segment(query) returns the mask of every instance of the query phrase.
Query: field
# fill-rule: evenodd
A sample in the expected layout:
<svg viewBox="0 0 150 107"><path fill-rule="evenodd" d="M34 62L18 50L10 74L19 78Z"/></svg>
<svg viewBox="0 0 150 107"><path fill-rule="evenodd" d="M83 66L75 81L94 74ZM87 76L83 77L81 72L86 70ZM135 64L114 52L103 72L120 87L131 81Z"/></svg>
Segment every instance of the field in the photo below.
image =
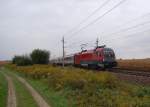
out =
<svg viewBox="0 0 150 107"><path fill-rule="evenodd" d="M23 67L19 67L11 64L12 65L7 65L6 68L14 74L21 76L27 80L43 97L52 107L150 107L150 87L131 84L118 80L115 76L109 73L105 72L95 72L87 70L76 68L71 67L67 67L63 69L60 67L55 67L48 65L36 65Z"/></svg>
<svg viewBox="0 0 150 107"><path fill-rule="evenodd" d="M132 59L128 60L118 60L118 67L123 69L132 70L146 71L150 72L150 59Z"/></svg>
<svg viewBox="0 0 150 107"><path fill-rule="evenodd" d="M9 63L9 61L0 61L0 66L2 66Z"/></svg>

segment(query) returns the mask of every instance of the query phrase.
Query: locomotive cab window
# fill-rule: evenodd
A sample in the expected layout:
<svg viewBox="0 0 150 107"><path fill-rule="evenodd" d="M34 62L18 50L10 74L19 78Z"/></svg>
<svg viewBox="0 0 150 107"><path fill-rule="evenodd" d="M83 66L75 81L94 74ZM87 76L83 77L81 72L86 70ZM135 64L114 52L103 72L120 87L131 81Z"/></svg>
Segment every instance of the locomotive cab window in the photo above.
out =
<svg viewBox="0 0 150 107"><path fill-rule="evenodd" d="M109 50L105 50L104 53L105 57L114 57L114 55L113 51Z"/></svg>

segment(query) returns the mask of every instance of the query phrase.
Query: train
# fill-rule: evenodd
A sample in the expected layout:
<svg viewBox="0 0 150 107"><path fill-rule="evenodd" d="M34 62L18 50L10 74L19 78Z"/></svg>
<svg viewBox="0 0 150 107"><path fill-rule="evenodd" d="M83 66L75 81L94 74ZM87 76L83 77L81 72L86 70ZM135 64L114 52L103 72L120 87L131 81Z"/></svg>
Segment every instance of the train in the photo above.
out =
<svg viewBox="0 0 150 107"><path fill-rule="evenodd" d="M82 67L97 68L109 68L116 67L117 65L117 63L115 53L113 49L109 48L107 48L104 44L103 46L99 46L93 49L89 50L83 50L80 52L74 54L68 55L64 57L64 60L63 59L62 57L56 58L50 61L51 64L56 65L62 65L64 61L64 65L70 65L78 67Z"/></svg>

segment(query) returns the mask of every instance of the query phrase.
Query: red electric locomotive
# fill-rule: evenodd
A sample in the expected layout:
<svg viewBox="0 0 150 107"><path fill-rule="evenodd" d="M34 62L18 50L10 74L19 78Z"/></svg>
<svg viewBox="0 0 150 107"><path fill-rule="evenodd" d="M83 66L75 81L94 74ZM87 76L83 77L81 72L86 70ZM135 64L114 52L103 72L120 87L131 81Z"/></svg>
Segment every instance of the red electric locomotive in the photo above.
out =
<svg viewBox="0 0 150 107"><path fill-rule="evenodd" d="M77 66L81 66L94 67L109 68L117 66L117 64L114 52L111 48L107 48L104 46L100 46L98 47L93 50L86 50L81 52L74 55L74 64Z"/></svg>
<svg viewBox="0 0 150 107"><path fill-rule="evenodd" d="M110 48L106 48L105 45L104 46L100 46L92 50L85 50L81 52L71 55L65 57L64 60L64 64L67 65L82 66L90 67L91 69L91 67L94 68L96 67L97 69L97 67L102 68L111 68L117 66L117 64L114 51ZM58 65L62 65L63 61L63 58L58 58L50 61L52 62L50 63Z"/></svg>

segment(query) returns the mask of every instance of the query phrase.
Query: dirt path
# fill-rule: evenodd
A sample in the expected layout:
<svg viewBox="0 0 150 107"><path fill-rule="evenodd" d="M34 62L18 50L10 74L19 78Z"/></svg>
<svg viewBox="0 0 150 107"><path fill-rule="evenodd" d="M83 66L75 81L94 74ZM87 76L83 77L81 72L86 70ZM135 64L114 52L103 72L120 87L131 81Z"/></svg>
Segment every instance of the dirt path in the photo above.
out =
<svg viewBox="0 0 150 107"><path fill-rule="evenodd" d="M18 80L24 84L27 88L33 97L35 101L36 101L38 106L41 107L50 107L47 103L35 89L33 89L31 85L25 80L21 77L17 76L16 76Z"/></svg>
<svg viewBox="0 0 150 107"><path fill-rule="evenodd" d="M9 76L5 74L4 75L6 78L8 82L8 94L7 107L16 107L17 105L16 101L16 97L14 85L12 81L12 78Z"/></svg>

